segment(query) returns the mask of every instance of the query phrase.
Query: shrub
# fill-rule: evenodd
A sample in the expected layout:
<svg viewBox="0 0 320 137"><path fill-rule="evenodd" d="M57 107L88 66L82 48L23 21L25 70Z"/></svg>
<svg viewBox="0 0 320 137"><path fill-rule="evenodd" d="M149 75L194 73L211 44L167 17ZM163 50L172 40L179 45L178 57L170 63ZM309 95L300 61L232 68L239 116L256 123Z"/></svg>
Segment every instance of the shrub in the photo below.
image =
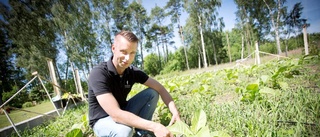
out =
<svg viewBox="0 0 320 137"><path fill-rule="evenodd" d="M23 108L32 107L33 106L32 102L25 102L22 106Z"/></svg>
<svg viewBox="0 0 320 137"><path fill-rule="evenodd" d="M21 108L24 102L28 101L28 95L26 91L24 90L22 91L10 101L7 105L18 108ZM7 92L3 92L2 95L2 99L3 101L7 101L9 99L19 90L18 86L15 85L12 90L12 91Z"/></svg>

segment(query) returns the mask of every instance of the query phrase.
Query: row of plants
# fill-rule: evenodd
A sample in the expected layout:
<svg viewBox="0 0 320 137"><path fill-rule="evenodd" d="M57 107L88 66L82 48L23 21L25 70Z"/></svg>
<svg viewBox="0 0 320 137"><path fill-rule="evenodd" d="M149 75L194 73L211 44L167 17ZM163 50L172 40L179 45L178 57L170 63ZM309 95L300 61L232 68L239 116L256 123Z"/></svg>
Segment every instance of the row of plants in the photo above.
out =
<svg viewBox="0 0 320 137"><path fill-rule="evenodd" d="M320 134L320 55L305 56L300 59L289 59L274 61L259 65L231 68L227 69L172 76L160 76L156 77L169 91L176 103L181 115L182 121L175 124L168 128L177 135L190 136L220 136L224 137L233 136L316 136ZM40 126L23 132L23 136L87 136L94 135L87 122L87 111L88 107L85 103L84 105L70 110L63 116ZM154 117L154 120L168 126L171 115L163 102L159 101ZM141 85L135 85L130 97L146 87Z"/></svg>
<svg viewBox="0 0 320 137"><path fill-rule="evenodd" d="M192 120L196 110L203 110L207 115L208 122L207 123L211 132L212 136L218 135L215 133L221 133L220 136L311 136L320 135L320 90L320 59L318 54L314 56L305 56L300 59L288 59L270 62L262 65L256 65L244 67L226 69L215 71L201 73L162 77L156 77L171 93L176 101L183 120L187 125L192 125ZM158 121L166 125L170 119L170 114L163 103L160 103L157 110ZM189 133L182 128L181 131L187 136L197 136L198 132ZM144 88L144 86L137 86L136 92ZM181 125L176 127L186 127Z"/></svg>

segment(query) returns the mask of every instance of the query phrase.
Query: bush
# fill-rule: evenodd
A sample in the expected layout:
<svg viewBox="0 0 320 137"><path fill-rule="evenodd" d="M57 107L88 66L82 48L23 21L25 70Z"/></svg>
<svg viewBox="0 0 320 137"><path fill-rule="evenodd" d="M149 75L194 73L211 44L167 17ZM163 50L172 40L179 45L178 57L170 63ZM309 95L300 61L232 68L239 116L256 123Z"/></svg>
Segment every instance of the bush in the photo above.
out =
<svg viewBox="0 0 320 137"><path fill-rule="evenodd" d="M161 69L161 65L159 61L159 56L155 55L157 54L152 53L145 57L144 62L144 70L147 74L155 76L156 75L160 73Z"/></svg>
<svg viewBox="0 0 320 137"><path fill-rule="evenodd" d="M25 102L22 106L22 108L32 107L33 106L32 102Z"/></svg>
<svg viewBox="0 0 320 137"><path fill-rule="evenodd" d="M18 108L21 108L24 102L28 101L28 95L26 91L24 90L22 91L9 102L8 103L7 105ZM13 91L7 92L3 92L2 95L2 100L4 101L8 101L6 100L10 99L16 92L17 94L18 88L17 86L14 86L12 90Z"/></svg>
<svg viewBox="0 0 320 137"><path fill-rule="evenodd" d="M181 61L175 60L170 60L166 65L162 71L161 70L161 74L164 74L169 73L175 71L180 71L182 70L182 66L180 65L182 65Z"/></svg>

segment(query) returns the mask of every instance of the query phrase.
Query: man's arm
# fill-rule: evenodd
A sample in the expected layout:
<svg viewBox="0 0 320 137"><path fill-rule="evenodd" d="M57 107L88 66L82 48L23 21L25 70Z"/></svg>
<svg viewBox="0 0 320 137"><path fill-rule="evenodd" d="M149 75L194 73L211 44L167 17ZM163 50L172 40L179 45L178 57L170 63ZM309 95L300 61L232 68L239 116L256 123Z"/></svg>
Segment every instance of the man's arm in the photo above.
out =
<svg viewBox="0 0 320 137"><path fill-rule="evenodd" d="M159 93L163 101L168 107L170 111L172 114L172 118L169 124L170 125L172 125L175 121L180 120L180 116L178 111L173 100L171 96L168 92L159 82L154 79L149 77L147 81L143 84L149 87L154 89L155 90Z"/></svg>
<svg viewBox="0 0 320 137"><path fill-rule="evenodd" d="M132 113L127 111L121 110L118 103L114 97L112 93L105 93L107 94L102 94L97 96L97 99L99 103L102 107L111 117L115 122L120 123L133 127L154 132L157 136L172 136L168 130L162 125L158 123L153 122L139 117Z"/></svg>

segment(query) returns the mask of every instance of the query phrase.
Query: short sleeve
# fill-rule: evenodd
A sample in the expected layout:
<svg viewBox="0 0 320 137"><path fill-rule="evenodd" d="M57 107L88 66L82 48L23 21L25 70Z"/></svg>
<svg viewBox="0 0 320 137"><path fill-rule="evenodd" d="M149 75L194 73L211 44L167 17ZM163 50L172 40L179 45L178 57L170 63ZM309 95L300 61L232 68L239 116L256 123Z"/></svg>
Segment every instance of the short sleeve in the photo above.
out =
<svg viewBox="0 0 320 137"><path fill-rule="evenodd" d="M96 96L106 93L110 93L110 91L109 82L107 82L111 79L107 77L109 76L108 75L107 70L103 69L103 67L95 67L97 68L93 68L89 76L89 86L95 95Z"/></svg>
<svg viewBox="0 0 320 137"><path fill-rule="evenodd" d="M138 68L133 66L133 68L132 66L135 76L134 75L135 78L135 82L142 84L144 83L148 80L149 76L144 72Z"/></svg>

